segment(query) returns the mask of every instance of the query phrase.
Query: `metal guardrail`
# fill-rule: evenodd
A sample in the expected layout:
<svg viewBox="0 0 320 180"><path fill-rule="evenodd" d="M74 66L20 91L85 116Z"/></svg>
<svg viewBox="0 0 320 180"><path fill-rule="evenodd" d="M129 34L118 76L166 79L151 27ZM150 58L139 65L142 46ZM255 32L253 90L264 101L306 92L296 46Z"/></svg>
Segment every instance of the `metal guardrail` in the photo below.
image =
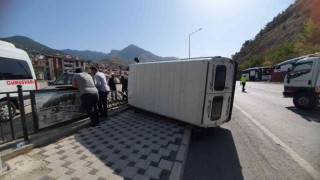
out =
<svg viewBox="0 0 320 180"><path fill-rule="evenodd" d="M111 108L112 108L122 105L127 104L127 96L121 92L119 91L108 91L107 102L108 100L108 109Z"/></svg>
<svg viewBox="0 0 320 180"><path fill-rule="evenodd" d="M22 87L23 86L19 85L17 87L17 91L13 92L8 92L0 93L1 94L5 94L5 101L2 101L2 103L5 102L7 103L1 105L0 120L0 144L14 140L20 138L24 137L23 138L26 142L28 139L28 129L30 134L34 132L33 123L34 122L26 122L26 115L25 110L24 101L26 97L29 97L32 92L30 91L22 91Z"/></svg>
<svg viewBox="0 0 320 180"><path fill-rule="evenodd" d="M6 105L1 111L1 113L6 113L5 116L0 116L0 144L12 141L18 139L23 138L24 141L28 141L28 135L36 133L40 131L37 111L37 107L35 98L35 94L41 92L49 92L66 91L70 91L67 89L43 90L39 90L23 91L21 85L17 85L17 91L13 92L8 92L0 93L6 95L5 99ZM127 96L119 91L109 91L107 98L108 105L108 109L127 104ZM26 95L28 98L30 94L30 106L25 106ZM26 112L26 108L30 108ZM14 110L19 110L15 112L13 112ZM11 107L13 105L16 107Z"/></svg>

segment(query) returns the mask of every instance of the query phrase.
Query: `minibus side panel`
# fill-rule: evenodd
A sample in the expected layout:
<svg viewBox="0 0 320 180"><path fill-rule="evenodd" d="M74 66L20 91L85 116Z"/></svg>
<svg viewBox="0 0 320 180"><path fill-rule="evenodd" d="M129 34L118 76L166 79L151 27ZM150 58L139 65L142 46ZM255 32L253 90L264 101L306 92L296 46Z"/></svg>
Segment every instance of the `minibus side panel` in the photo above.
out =
<svg viewBox="0 0 320 180"><path fill-rule="evenodd" d="M7 73L12 75L20 76L18 75L23 76L23 78L19 77L20 78L8 77L1 77L0 80L1 92L12 92L17 91L17 86L18 84L22 85L22 89L25 90L35 90L36 88L36 78L33 67L29 58L27 54L21 50L14 48L12 51L0 49L0 62L1 68L4 72L1 73ZM25 93L23 94L27 94L29 93ZM13 66L15 67L10 67ZM25 77L28 76L30 77Z"/></svg>

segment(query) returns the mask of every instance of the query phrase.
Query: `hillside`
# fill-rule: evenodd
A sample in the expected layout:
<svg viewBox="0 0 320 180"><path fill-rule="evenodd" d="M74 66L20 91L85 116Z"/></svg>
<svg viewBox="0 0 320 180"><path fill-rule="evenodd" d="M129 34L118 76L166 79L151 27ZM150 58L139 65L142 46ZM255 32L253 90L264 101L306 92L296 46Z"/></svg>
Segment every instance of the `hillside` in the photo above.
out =
<svg viewBox="0 0 320 180"><path fill-rule="evenodd" d="M139 59L143 62L157 61L161 61L171 59L178 59L174 57L162 57L158 56L135 45L132 44L128 46L121 50L111 50L111 51L108 55L107 53L107 58L102 61L107 62L115 60L119 60L123 62L124 63L129 64L133 63L133 59L136 57L141 58Z"/></svg>
<svg viewBox="0 0 320 180"><path fill-rule="evenodd" d="M57 55L57 54L64 55L69 54L67 55L77 56L81 59L88 60L97 61L105 63L111 63L109 62L125 65L133 63L133 59L136 57L140 58L142 62L157 61L172 59L177 59L174 57L160 57L135 45L130 45L121 50L111 50L111 52L107 54L101 52L85 50L86 51L81 51L68 49L60 50L56 50L39 43L27 37L21 36L12 36L14 37L0 38L0 39L14 44L18 48L25 50L29 54L38 54Z"/></svg>
<svg viewBox="0 0 320 180"><path fill-rule="evenodd" d="M70 55L77 56L82 59L88 60L92 60L95 61L105 59L107 56L108 55L102 52L93 51L87 50L82 51L67 49L63 49L65 50L60 50L63 52Z"/></svg>
<svg viewBox="0 0 320 180"><path fill-rule="evenodd" d="M288 59L300 56L317 52L320 52L320 0L297 0L294 4L290 5L286 10L278 15L261 30L253 39L245 41L239 52L235 53L233 57L240 65L240 69L256 66L270 66Z"/></svg>
<svg viewBox="0 0 320 180"><path fill-rule="evenodd" d="M158 56L135 45L132 44L128 46L121 50L111 50L110 53L106 54L101 52L91 51L80 51L67 49L63 50L62 51L68 54L80 57L81 59L90 60L96 61L104 63L109 63L111 62L125 65L133 63L133 59L136 57L140 58L142 62L157 61L161 61L169 59L177 59L174 57L162 57Z"/></svg>
<svg viewBox="0 0 320 180"><path fill-rule="evenodd" d="M2 40L12 43L18 48L22 49L28 52L28 54L32 54L36 53L52 55L61 54L59 55L65 54L64 52L57 50L51 48L37 42L27 37L23 36L11 36L13 37L4 38L0 38Z"/></svg>

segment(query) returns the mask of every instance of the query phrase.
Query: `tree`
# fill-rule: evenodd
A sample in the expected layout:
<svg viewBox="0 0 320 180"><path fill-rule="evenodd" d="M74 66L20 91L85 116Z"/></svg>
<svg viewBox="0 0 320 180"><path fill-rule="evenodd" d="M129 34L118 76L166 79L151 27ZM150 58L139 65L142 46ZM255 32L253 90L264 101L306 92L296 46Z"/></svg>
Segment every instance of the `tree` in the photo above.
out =
<svg viewBox="0 0 320 180"><path fill-rule="evenodd" d="M285 30L283 31L287 30L287 28L285 24L282 25L282 30Z"/></svg>
<svg viewBox="0 0 320 180"><path fill-rule="evenodd" d="M300 41L304 43L317 44L319 44L320 42L320 35L319 37L320 31L320 27L316 25L312 19L309 19L309 20L305 22L303 31L300 35Z"/></svg>

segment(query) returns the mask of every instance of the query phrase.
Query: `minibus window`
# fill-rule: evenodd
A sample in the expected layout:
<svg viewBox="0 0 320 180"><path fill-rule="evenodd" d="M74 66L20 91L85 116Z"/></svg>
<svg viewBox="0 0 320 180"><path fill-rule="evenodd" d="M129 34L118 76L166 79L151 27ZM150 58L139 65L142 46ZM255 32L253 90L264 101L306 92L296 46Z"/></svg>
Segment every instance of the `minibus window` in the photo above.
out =
<svg viewBox="0 0 320 180"><path fill-rule="evenodd" d="M223 97L221 96L217 96L219 97L214 97L212 102L211 117L211 121L218 120L219 120L221 116L223 101Z"/></svg>
<svg viewBox="0 0 320 180"><path fill-rule="evenodd" d="M0 57L0 80L8 80L27 79L33 79L31 71L27 62L22 60L12 59L8 58Z"/></svg>
<svg viewBox="0 0 320 180"><path fill-rule="evenodd" d="M224 65L218 65L216 69L215 80L214 88L216 91L220 91L224 90L225 86L226 74L226 66Z"/></svg>

